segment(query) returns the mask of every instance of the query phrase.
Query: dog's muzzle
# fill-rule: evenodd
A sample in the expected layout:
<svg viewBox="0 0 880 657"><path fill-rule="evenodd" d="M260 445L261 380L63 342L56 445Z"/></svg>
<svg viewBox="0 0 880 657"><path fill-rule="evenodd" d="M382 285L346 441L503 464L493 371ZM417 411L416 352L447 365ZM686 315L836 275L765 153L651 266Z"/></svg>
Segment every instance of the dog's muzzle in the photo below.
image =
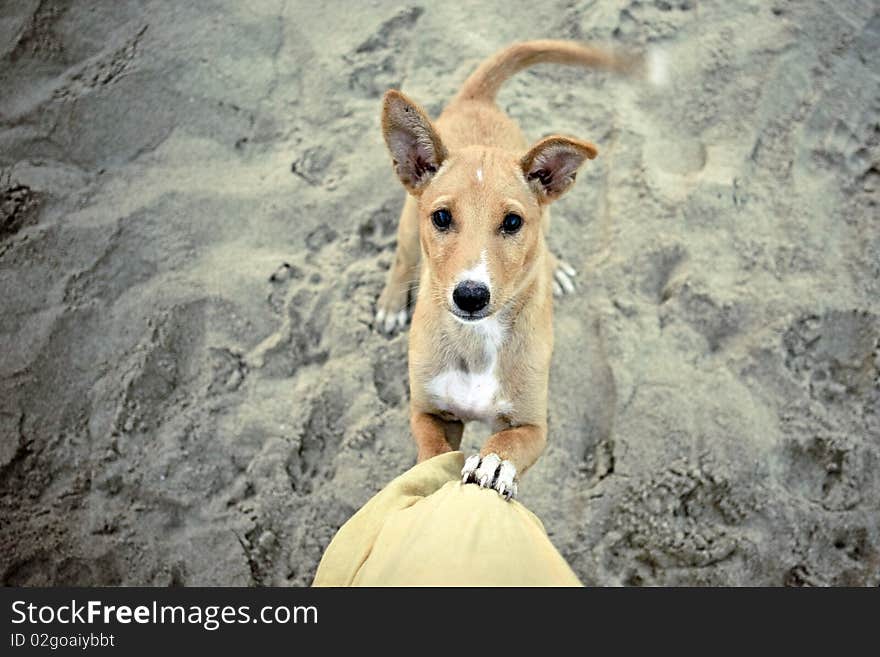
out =
<svg viewBox="0 0 880 657"><path fill-rule="evenodd" d="M455 307L456 314L461 318L474 320L481 319L486 316L485 310L487 309L490 299L490 290L484 283L468 280L460 283L455 287L452 297Z"/></svg>

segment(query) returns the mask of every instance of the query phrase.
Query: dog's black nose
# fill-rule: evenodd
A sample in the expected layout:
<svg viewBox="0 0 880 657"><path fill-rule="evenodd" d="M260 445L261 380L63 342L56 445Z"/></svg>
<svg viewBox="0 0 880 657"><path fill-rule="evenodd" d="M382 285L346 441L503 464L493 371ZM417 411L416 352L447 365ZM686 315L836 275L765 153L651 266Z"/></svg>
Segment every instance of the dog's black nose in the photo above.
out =
<svg viewBox="0 0 880 657"><path fill-rule="evenodd" d="M453 300L457 307L463 311L470 313L475 313L483 309L488 305L490 297L490 292L487 286L482 283L468 280L462 282L457 285L453 292Z"/></svg>

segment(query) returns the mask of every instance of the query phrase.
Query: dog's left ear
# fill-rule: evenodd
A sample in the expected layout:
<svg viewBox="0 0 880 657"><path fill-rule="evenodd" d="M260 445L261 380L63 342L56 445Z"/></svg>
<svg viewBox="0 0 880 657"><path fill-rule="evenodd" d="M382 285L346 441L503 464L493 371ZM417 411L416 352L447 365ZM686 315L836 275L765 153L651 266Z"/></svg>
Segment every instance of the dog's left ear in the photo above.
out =
<svg viewBox="0 0 880 657"><path fill-rule="evenodd" d="M551 202L563 194L574 182L577 171L586 159L594 159L598 153L597 147L591 143L563 136L550 136L535 144L520 161L526 179L542 202Z"/></svg>
<svg viewBox="0 0 880 657"><path fill-rule="evenodd" d="M394 162L396 172L401 181L410 193L418 195L440 167L447 154L439 136L424 111L416 104L397 90L389 90L384 97L382 119L383 135Z"/></svg>

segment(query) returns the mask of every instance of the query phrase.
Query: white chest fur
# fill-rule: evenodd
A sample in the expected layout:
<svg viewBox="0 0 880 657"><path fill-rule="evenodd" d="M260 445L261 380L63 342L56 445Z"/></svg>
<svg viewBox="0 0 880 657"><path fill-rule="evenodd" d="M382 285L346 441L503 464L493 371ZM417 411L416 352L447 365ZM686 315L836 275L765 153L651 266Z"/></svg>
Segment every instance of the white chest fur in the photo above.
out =
<svg viewBox="0 0 880 657"><path fill-rule="evenodd" d="M472 325L467 325L465 329L475 331L481 339L485 366L475 371L468 371L455 367L451 367L434 376L427 384L427 391L432 401L440 411L446 412L463 421L480 421L490 424L494 423L498 416L510 412L511 404L502 398L502 391L497 375L498 353L504 338L504 329L495 318L489 318Z"/></svg>

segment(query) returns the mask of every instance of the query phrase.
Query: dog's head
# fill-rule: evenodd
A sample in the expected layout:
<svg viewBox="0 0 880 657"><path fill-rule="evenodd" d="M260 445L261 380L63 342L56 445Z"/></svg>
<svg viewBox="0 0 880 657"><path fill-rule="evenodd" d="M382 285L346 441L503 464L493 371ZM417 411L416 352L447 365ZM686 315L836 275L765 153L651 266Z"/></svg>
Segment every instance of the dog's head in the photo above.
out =
<svg viewBox="0 0 880 657"><path fill-rule="evenodd" d="M491 315L516 296L533 274L537 255L544 246L542 219L543 207L560 196L574 183L577 170L585 160L597 156L596 147L589 143L562 136L546 137L525 153L514 154L502 149L474 146L448 152L424 111L400 92L391 90L385 94L382 121L383 134L393 159L396 173L407 190L418 199L421 244L430 274L431 296L461 321L476 321Z"/></svg>

